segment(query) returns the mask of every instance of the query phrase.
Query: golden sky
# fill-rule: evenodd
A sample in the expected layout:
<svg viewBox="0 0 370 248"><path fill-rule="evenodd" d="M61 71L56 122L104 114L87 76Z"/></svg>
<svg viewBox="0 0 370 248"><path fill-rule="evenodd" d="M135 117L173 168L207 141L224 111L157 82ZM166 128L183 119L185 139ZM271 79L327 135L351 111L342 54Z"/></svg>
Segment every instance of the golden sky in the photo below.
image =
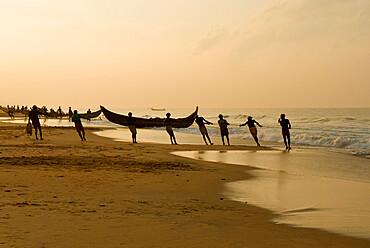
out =
<svg viewBox="0 0 370 248"><path fill-rule="evenodd" d="M100 104L109 107L135 108L158 107L243 107L370 107L370 1L362 0L184 0L0 0L0 81L2 94L0 104L17 104L57 106L75 106L97 108Z"/></svg>

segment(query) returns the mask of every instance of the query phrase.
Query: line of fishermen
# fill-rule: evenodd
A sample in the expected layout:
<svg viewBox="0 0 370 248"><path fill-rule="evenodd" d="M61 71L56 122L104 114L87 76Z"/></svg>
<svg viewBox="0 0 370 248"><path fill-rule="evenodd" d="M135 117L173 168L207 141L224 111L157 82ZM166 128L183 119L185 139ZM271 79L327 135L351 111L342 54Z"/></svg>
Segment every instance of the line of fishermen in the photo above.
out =
<svg viewBox="0 0 370 248"><path fill-rule="evenodd" d="M291 149L290 142L290 133L291 125L289 120L285 118L285 114L281 114L281 115L278 121L282 128L282 133L286 149ZM29 124L31 123L35 130L36 139L38 139L37 132L39 130L41 140L43 139L42 134L41 127L38 116L40 113L36 105L34 105L32 109L29 113ZM212 125L214 124L206 120L202 117L197 115L195 118L195 121L199 127L200 133L202 134L205 144L208 145L207 138L211 146L213 144L208 133L207 129L205 125ZM82 118L88 119L79 114L77 110L74 110L73 115L71 115L71 107L69 110L71 120L75 123L75 127L82 141L86 141L84 128L82 124L81 119ZM223 145L225 145L225 137L228 145L230 145L228 126L230 125L221 113L219 116L218 124L220 129L221 137ZM248 125L251 134L255 141L258 147L260 145L258 138L258 134L256 126L263 127L259 123L250 116L249 116L247 122L238 126L243 126ZM171 144L177 145L177 143L172 126L172 121L171 114L167 113L163 123L170 138ZM127 121L128 127L132 134L132 139L133 143L137 143L137 137L136 121L135 117L133 117L131 112L129 111ZM30 132L32 133L32 128L28 124L27 130L31 130Z"/></svg>
<svg viewBox="0 0 370 248"><path fill-rule="evenodd" d="M278 122L282 128L282 134L284 142L286 149L291 149L290 140L290 133L291 125L289 120L285 118L285 114L281 114ZM207 129L205 125L212 125L214 124L206 120L202 117L197 115L195 118L195 121L199 127L200 132L206 145L208 145L207 141L208 139L209 144L213 145L208 133ZM225 139L226 137L227 144L230 145L229 134L228 126L230 125L224 118L220 113L218 123L220 130L222 143L225 145ZM248 125L251 134L255 141L258 147L260 144L258 138L258 134L256 126L263 127L259 123L250 116L249 116L247 121L243 124L239 125L240 127L243 126ZM163 123L170 138L171 144L177 145L176 139L174 133L171 123L172 121L170 113L167 113L165 119ZM136 137L137 133L136 126L136 119L133 117L131 112L129 111L127 120L129 129L132 134L132 139L133 143L137 143Z"/></svg>

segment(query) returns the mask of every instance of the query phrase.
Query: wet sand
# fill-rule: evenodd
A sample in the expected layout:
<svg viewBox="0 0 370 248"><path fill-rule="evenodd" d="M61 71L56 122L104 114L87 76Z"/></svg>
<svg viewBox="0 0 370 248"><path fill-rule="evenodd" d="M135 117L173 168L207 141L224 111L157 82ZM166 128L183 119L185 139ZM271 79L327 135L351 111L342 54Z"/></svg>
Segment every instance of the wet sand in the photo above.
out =
<svg viewBox="0 0 370 248"><path fill-rule="evenodd" d="M149 144L151 143L133 144L115 141L92 134L99 129L87 128L87 142L81 142L73 128L43 128L45 141L38 141L26 136L24 126L0 123L0 190L1 194L0 215L0 247L311 247L369 247L370 240L347 237L307 228L293 228L286 225L276 225L271 221L275 216L269 211L247 204L223 199L222 193L226 182L236 181L249 178L248 174L243 174L247 167L217 163L213 163L183 158L168 154L173 151L202 150L206 149L255 150L257 147L235 146L228 147L220 146Z"/></svg>
<svg viewBox="0 0 370 248"><path fill-rule="evenodd" d="M304 227L318 228L346 235L370 239L370 176L369 159L345 154L317 150L299 149L294 149L290 151L276 149L267 151L197 151L174 152L178 155L202 160L244 165L255 169L246 172L253 177L249 179L226 183L224 194L229 199L245 202L271 210L280 215L272 221L281 223Z"/></svg>

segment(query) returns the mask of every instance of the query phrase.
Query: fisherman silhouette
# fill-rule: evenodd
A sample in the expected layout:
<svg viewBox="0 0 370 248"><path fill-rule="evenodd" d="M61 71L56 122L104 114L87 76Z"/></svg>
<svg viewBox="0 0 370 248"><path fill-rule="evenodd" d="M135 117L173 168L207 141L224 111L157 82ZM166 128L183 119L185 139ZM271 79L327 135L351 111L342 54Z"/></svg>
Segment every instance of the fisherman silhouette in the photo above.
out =
<svg viewBox="0 0 370 248"><path fill-rule="evenodd" d="M61 110L61 106L60 105L57 111L57 115L60 117L62 117L63 113L62 108Z"/></svg>
<svg viewBox="0 0 370 248"><path fill-rule="evenodd" d="M291 149L290 142L290 133L289 129L291 129L291 125L288 119L285 118L285 114L281 114L280 118L278 119L278 123L281 125L282 129L282 135L284 140L284 144L285 144L287 150L289 150ZM287 143L288 140L288 145Z"/></svg>
<svg viewBox="0 0 370 248"><path fill-rule="evenodd" d="M225 137L226 137L228 145L230 145L229 138L229 134L228 127L226 126L231 125L224 119L222 114L219 114L219 118L218 123L220 128L221 136L223 144L224 145L225 145L224 138Z"/></svg>
<svg viewBox="0 0 370 248"><path fill-rule="evenodd" d="M195 121L198 124L199 128L200 131L203 137L205 144L208 145L206 138L206 136L208 140L211 145L213 145L207 131L205 124L213 125L214 124L210 122L204 119L204 118L197 115Z"/></svg>
<svg viewBox="0 0 370 248"><path fill-rule="evenodd" d="M260 146L257 134L257 129L255 125L256 124L260 127L262 127L257 121L253 120L254 119L250 116L248 116L248 120L243 124L239 125L240 127L243 126L248 125L250 132L252 136L257 144L257 146Z"/></svg>
<svg viewBox="0 0 370 248"><path fill-rule="evenodd" d="M132 139L133 143L137 143L136 138L137 133L136 126L136 120L133 116L132 118L132 113L130 112L129 111L127 121L129 130L131 131L132 135Z"/></svg>
<svg viewBox="0 0 370 248"><path fill-rule="evenodd" d="M84 128L81 121L81 118L83 118L78 112L77 110L74 110L74 113L72 117L71 116L72 122L76 123L75 124L75 126L77 133L78 131L79 136L81 139L81 141L86 141Z"/></svg>
<svg viewBox="0 0 370 248"><path fill-rule="evenodd" d="M71 119L73 115L72 109L73 108L69 107L69 112L68 113L69 119L71 122Z"/></svg>
<svg viewBox="0 0 370 248"><path fill-rule="evenodd" d="M170 118L171 114L169 113L167 113L166 116L168 118L165 118L164 123L166 130L170 137L171 143L172 144L178 145L177 144L176 139L174 133L174 132L172 128L172 124L171 126L172 119Z"/></svg>
<svg viewBox="0 0 370 248"><path fill-rule="evenodd" d="M29 117L29 121L31 121L33 126L35 130L35 134L36 140L38 140L37 131L38 129L40 134L40 139L43 140L42 134L41 127L39 120L38 115L40 115L40 113L36 105L34 105L32 109L29 113L28 115Z"/></svg>

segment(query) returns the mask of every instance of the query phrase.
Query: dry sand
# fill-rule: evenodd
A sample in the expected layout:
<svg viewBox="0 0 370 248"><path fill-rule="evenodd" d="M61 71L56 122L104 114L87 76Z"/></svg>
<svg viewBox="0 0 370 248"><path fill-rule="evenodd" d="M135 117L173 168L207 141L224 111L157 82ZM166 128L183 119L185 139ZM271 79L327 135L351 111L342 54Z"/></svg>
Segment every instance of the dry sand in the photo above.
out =
<svg viewBox="0 0 370 248"><path fill-rule="evenodd" d="M312 229L298 228L274 224L270 221L273 216L271 212L246 204L220 199L224 182L243 179L248 176L243 173L247 167L198 161L174 156L167 152L174 151L213 149L221 149L221 146L212 146L182 145L176 146L156 144L133 144L113 141L93 134L96 129L87 129L87 142L81 142L73 128L43 128L45 141L37 141L25 135L25 126L0 123L0 198L0 247L285 247L370 247L370 241L347 237ZM255 147L231 146L226 149L256 149Z"/></svg>

